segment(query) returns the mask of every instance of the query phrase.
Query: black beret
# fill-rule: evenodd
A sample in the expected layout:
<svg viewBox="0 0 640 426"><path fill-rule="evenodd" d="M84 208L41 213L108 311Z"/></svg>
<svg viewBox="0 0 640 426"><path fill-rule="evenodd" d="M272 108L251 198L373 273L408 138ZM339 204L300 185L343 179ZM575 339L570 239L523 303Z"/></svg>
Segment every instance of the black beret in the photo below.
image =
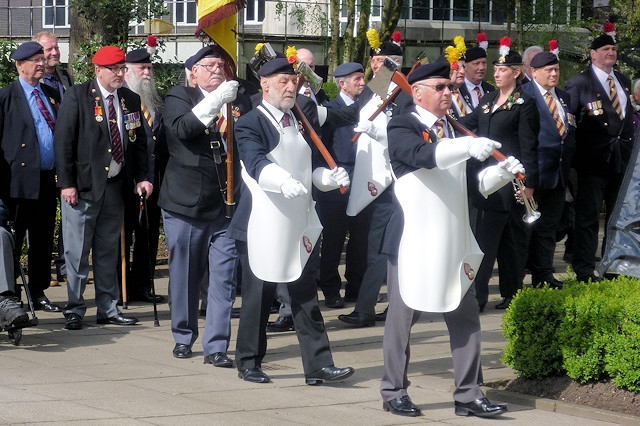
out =
<svg viewBox="0 0 640 426"><path fill-rule="evenodd" d="M517 51L511 50L504 58L500 55L496 56L493 62L494 66L498 65L499 66L503 65L504 66L514 66L523 64L522 57Z"/></svg>
<svg viewBox="0 0 640 426"><path fill-rule="evenodd" d="M530 64L531 68L541 68L550 65L558 64L559 60L557 56L553 53L548 51L545 51L538 53L531 59Z"/></svg>
<svg viewBox="0 0 640 426"><path fill-rule="evenodd" d="M222 57L218 46L206 46L201 48L198 52L189 59L192 59L194 65L202 59L207 57L220 58Z"/></svg>
<svg viewBox="0 0 640 426"><path fill-rule="evenodd" d="M391 55L396 56L403 56L402 50L400 46L391 41L386 41L381 44L380 48L376 51L373 49L371 49L370 56L387 56Z"/></svg>
<svg viewBox="0 0 640 426"><path fill-rule="evenodd" d="M423 65L414 70L408 78L409 84L413 84L419 81L427 79L436 78L441 78L450 79L450 66L448 61L436 61L436 62Z"/></svg>
<svg viewBox="0 0 640 426"><path fill-rule="evenodd" d="M151 63L150 54L146 49L140 48L142 49L136 49L129 52L126 55L125 61L128 63Z"/></svg>
<svg viewBox="0 0 640 426"><path fill-rule="evenodd" d="M279 56L275 58L268 61L263 65L262 65L258 71L258 76L262 77L266 77L275 74L295 74L292 64L290 64L287 58Z"/></svg>
<svg viewBox="0 0 640 426"><path fill-rule="evenodd" d="M603 34L594 39L590 46L591 51L592 50L596 50L601 47L608 45L614 45L615 47L616 43L612 36L607 34Z"/></svg>
<svg viewBox="0 0 640 426"><path fill-rule="evenodd" d="M37 42L33 41L29 41L21 44L14 52L12 55L12 59L16 60L23 60L31 57L37 54L43 54L43 48L41 44Z"/></svg>
<svg viewBox="0 0 640 426"><path fill-rule="evenodd" d="M364 73L364 70L361 64L356 62L348 62L341 65L337 67L333 73L333 77L340 77L349 75L353 73L358 72Z"/></svg>
<svg viewBox="0 0 640 426"><path fill-rule="evenodd" d="M194 65L195 65L194 56L188 57L185 61L184 65L187 70L191 71Z"/></svg>
<svg viewBox="0 0 640 426"><path fill-rule="evenodd" d="M465 54L464 59L466 62L470 62L480 58L486 58L487 54L485 50L481 47L473 47L469 49L467 49Z"/></svg>

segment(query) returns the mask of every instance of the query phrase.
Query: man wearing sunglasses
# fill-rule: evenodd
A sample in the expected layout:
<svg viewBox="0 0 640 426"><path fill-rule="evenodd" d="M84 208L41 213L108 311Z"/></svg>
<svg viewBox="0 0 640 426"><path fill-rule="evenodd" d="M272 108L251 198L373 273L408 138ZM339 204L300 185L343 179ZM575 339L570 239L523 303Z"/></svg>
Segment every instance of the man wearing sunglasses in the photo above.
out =
<svg viewBox="0 0 640 426"><path fill-rule="evenodd" d="M409 77L415 106L410 113L393 117L388 126L389 152L392 167L397 180L394 186L394 209L386 229L383 251L389 256L387 286L389 302L383 342L384 370L381 386L383 409L397 415L419 416L422 410L411 401L407 391L411 327L419 319L421 312L442 312L449 332L454 371L455 415L489 417L501 414L507 410L506 406L491 404L481 390L482 378L480 348L480 320L473 279L482 259L482 254L470 230L467 200L466 159L486 160L500 144L487 138L458 137L444 118L451 106L450 66L446 60L418 67ZM517 172L523 173L524 169L518 160L511 157L497 165L485 168L480 173L480 191L487 195L510 182Z"/></svg>
<svg viewBox="0 0 640 426"><path fill-rule="evenodd" d="M55 186L54 131L60 96L58 92L40 82L45 70L45 58L42 46L36 42L25 42L18 47L13 54L19 76L17 80L0 91L0 147L3 154L0 159L2 174L0 196L8 208L10 220L15 221L16 241L16 256L20 255L23 240L28 236L29 289L36 308L49 312L60 312L62 308L48 300L44 293L51 281L51 263L56 213L57 191Z"/></svg>
<svg viewBox="0 0 640 426"><path fill-rule="evenodd" d="M92 251L92 259L98 324L132 325L138 322L136 318L124 316L117 308L119 297L117 270L119 240L124 221L124 191L135 191L139 196L145 191L148 198L154 189L149 180L148 173L146 133L142 124L141 101L138 95L123 86L125 70L125 51L115 46L105 46L97 51L92 60L95 66L96 78L83 84L70 87L65 94L64 104L61 108L55 134L55 157L57 168L58 186L61 190L62 221L69 300L63 311L66 318L65 329L78 330L83 326L82 321L87 308L83 295L89 270L89 252Z"/></svg>

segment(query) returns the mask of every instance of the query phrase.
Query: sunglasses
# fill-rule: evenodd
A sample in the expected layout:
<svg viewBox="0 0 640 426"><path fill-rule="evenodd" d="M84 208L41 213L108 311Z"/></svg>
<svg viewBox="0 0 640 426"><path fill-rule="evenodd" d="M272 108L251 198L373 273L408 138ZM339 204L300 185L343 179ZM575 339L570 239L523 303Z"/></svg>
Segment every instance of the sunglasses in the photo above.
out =
<svg viewBox="0 0 640 426"><path fill-rule="evenodd" d="M437 92L442 92L446 88L447 88L452 92L455 88L454 84L450 83L448 84L429 85L427 84L418 84L421 86L425 86L429 87L433 89Z"/></svg>

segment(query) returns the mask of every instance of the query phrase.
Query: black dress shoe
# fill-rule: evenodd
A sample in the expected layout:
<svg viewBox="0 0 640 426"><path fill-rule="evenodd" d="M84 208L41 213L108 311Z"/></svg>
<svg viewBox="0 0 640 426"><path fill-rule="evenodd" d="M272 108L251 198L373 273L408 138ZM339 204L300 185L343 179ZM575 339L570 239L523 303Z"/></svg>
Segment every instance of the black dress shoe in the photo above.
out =
<svg viewBox="0 0 640 426"><path fill-rule="evenodd" d="M108 318L101 318L97 319L97 324L125 325L125 326L134 325L138 323L138 319L134 317L129 317L125 316L121 313L116 315Z"/></svg>
<svg viewBox="0 0 640 426"><path fill-rule="evenodd" d="M375 325L375 315L369 314L354 311L347 315L339 315L338 319L346 323L359 327L369 327Z"/></svg>
<svg viewBox="0 0 640 426"><path fill-rule="evenodd" d="M295 329L292 317L278 317L277 321L267 323L266 330L268 332L284 332L291 331L295 330Z"/></svg>
<svg viewBox="0 0 640 426"><path fill-rule="evenodd" d="M375 321L383 322L386 321L386 318L388 310L388 305L383 312L375 315Z"/></svg>
<svg viewBox="0 0 640 426"><path fill-rule="evenodd" d="M61 312L62 310L60 306L56 304L51 302L46 296L42 296L37 299L34 305L34 310L41 310L47 312Z"/></svg>
<svg viewBox="0 0 640 426"><path fill-rule="evenodd" d="M337 295L339 296L325 298L325 306L329 308L340 309L340 308L344 308L345 304L344 300L341 296Z"/></svg>
<svg viewBox="0 0 640 426"><path fill-rule="evenodd" d="M577 276L577 281L587 283L590 281L595 283L597 282L601 282L603 279L600 277L593 275L595 274L591 274L589 275L585 275Z"/></svg>
<svg viewBox="0 0 640 426"><path fill-rule="evenodd" d="M142 293L136 294L132 294L129 298L130 301L139 301L149 303L154 303L154 297L150 291L145 291ZM165 303L166 301L165 296L155 294L155 303Z"/></svg>
<svg viewBox="0 0 640 426"><path fill-rule="evenodd" d="M487 302L479 302L479 312L482 313L484 312Z"/></svg>
<svg viewBox="0 0 640 426"><path fill-rule="evenodd" d="M204 364L211 364L216 367L231 368L233 365L233 360L227 356L227 354L223 352L217 352L210 355L204 356Z"/></svg>
<svg viewBox="0 0 640 426"><path fill-rule="evenodd" d="M397 415L414 417L421 415L421 410L413 403L408 395L406 395L387 401L383 401L383 410Z"/></svg>
<svg viewBox="0 0 640 426"><path fill-rule="evenodd" d="M66 315L66 323L64 327L65 329L70 330L79 330L83 328L82 318L79 314L71 313Z"/></svg>
<svg viewBox="0 0 640 426"><path fill-rule="evenodd" d="M544 287L545 283L547 283L548 284L550 288L561 289L563 288L563 282L559 280L558 280L554 277L550 277L542 280L538 280L538 283L533 286L536 287Z"/></svg>
<svg viewBox="0 0 640 426"><path fill-rule="evenodd" d="M256 383L268 383L272 380L262 371L260 367L255 367L249 369L243 370L238 372L238 377L246 381Z"/></svg>
<svg viewBox="0 0 640 426"><path fill-rule="evenodd" d="M173 356L176 358L184 359L185 358L190 358L192 355L192 351L190 346L185 344L176 344L174 347L173 352Z"/></svg>
<svg viewBox="0 0 640 426"><path fill-rule="evenodd" d="M506 405L498 404L491 404L489 400L485 397L468 403L462 403L455 400L455 415L462 416L474 415L480 417L489 417L499 415L507 411Z"/></svg>
<svg viewBox="0 0 640 426"><path fill-rule="evenodd" d="M512 301L512 297L505 297L502 302L501 302L495 306L495 309L507 309L511 303Z"/></svg>
<svg viewBox="0 0 640 426"><path fill-rule="evenodd" d="M311 373L305 375L305 380L307 385L318 385L326 381L336 381L340 380L345 379L351 376L355 371L352 367L343 368L339 368L334 366L328 366L321 369Z"/></svg>

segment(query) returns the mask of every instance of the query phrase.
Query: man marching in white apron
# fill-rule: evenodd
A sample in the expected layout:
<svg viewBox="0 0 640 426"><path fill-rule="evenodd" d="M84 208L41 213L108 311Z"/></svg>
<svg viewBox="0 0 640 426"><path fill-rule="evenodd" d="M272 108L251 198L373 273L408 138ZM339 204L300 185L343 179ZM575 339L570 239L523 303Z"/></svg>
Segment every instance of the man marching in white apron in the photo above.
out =
<svg viewBox="0 0 640 426"><path fill-rule="evenodd" d="M418 67L409 77L415 106L410 114L393 117L388 126L390 160L397 179L395 185L396 207L387 228L384 251L389 257L387 286L389 306L383 342L384 374L381 384L383 409L399 415L418 416L421 410L409 399L407 374L411 326L419 319L421 311L442 312L449 331L455 378L455 411L457 415L495 416L507 411L506 405L492 405L481 391L480 328L479 311L472 282L483 255L474 238L469 225L466 180L466 160L472 157L485 161L500 144L487 138L457 137L444 118L451 105L450 65L445 60ZM519 161L511 157L497 165L483 169L480 173L480 191L486 196L511 181L516 173L525 171Z"/></svg>
<svg viewBox="0 0 640 426"><path fill-rule="evenodd" d="M295 101L297 77L287 58L279 57L265 63L258 72L263 93L262 103L236 122L235 134L242 165L242 176L245 187L241 196L242 200L229 228L229 237L236 239L243 273L242 288L242 304L236 350L236 361L240 379L257 383L266 383L271 380L261 369L262 360L266 353L266 324L277 283L288 283L294 324L300 345L306 383L310 385L344 379L354 374L353 368L338 368L334 366L322 316L318 304L315 277L306 265L322 230L311 194L311 183L323 191L349 185L348 173L342 167L331 170L320 166L312 172L312 150L302 135L297 121L291 111Z"/></svg>

